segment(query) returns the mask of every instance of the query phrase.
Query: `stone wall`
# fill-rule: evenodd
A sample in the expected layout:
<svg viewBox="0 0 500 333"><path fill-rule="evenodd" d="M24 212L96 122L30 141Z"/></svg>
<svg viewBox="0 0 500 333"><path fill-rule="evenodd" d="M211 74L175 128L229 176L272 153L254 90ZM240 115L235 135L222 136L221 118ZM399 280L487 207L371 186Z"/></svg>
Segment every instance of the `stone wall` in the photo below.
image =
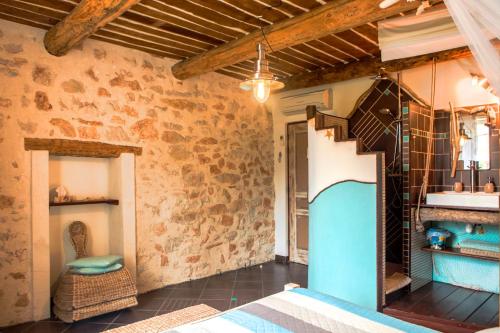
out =
<svg viewBox="0 0 500 333"><path fill-rule="evenodd" d="M0 307L0 326L31 320L31 279L30 154L23 150L24 137L77 139L143 146L143 155L136 158L138 288L142 292L162 286L270 260L274 253L272 120L269 111L255 103L250 94L240 91L237 80L217 74L210 74L182 82L174 79L170 72L173 61L159 58L141 52L91 40L86 41L83 46L60 58L48 55L42 44L44 31L0 20Z"/></svg>

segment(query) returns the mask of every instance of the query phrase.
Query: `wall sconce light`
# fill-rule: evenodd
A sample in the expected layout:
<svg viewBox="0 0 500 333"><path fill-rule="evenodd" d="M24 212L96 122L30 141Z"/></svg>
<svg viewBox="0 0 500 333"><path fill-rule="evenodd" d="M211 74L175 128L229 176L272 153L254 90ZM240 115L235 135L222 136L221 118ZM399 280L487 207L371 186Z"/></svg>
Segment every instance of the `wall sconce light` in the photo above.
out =
<svg viewBox="0 0 500 333"><path fill-rule="evenodd" d="M476 75L472 75L472 77L471 82L472 86L477 86L479 81L479 77Z"/></svg>
<svg viewBox="0 0 500 333"><path fill-rule="evenodd" d="M472 74L471 83L474 86L478 86L483 87L484 84L487 83L487 79L484 77L476 74Z"/></svg>
<svg viewBox="0 0 500 333"><path fill-rule="evenodd" d="M494 94L494 90L492 86L489 83L486 77L484 77L480 75L475 74L471 74L471 82L472 86L478 86L486 90L488 93L493 94Z"/></svg>
<svg viewBox="0 0 500 333"><path fill-rule="evenodd" d="M498 103L495 105L490 105L486 107L487 121L485 124L487 126L494 129L495 128L500 128L500 106Z"/></svg>
<svg viewBox="0 0 500 333"><path fill-rule="evenodd" d="M467 134L464 128L464 123L462 122L460 123L459 134L459 138L460 136L459 143L462 148L463 146L467 141L471 139Z"/></svg>
<svg viewBox="0 0 500 333"><path fill-rule="evenodd" d="M482 78L480 81L479 79L478 86L483 87L484 87L487 82L487 79L486 78Z"/></svg>

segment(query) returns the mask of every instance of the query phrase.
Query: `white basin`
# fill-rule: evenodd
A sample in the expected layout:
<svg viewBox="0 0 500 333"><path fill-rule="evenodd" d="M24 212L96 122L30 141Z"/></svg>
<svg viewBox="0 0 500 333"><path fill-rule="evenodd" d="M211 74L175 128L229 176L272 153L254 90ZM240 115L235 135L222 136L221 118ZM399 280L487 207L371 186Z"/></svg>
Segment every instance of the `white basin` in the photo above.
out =
<svg viewBox="0 0 500 333"><path fill-rule="evenodd" d="M426 202L428 205L441 206L455 206L459 207L482 208L500 208L500 192L489 193L481 192L469 193L471 192L462 192L458 193L453 191L443 191L445 192L429 193L427 195Z"/></svg>

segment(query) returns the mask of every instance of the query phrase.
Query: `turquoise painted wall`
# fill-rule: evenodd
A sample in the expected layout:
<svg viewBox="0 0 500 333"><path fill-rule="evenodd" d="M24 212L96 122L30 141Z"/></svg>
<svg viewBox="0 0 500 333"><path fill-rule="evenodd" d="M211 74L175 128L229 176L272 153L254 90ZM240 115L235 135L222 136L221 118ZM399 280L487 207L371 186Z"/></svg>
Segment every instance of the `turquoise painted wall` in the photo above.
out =
<svg viewBox="0 0 500 333"><path fill-rule="evenodd" d="M500 268L498 262L478 259L465 257L453 256L442 254L433 254L433 281L448 283L468 288L485 291L499 293L499 274ZM500 239L498 226L493 226L483 225L485 233L481 234L476 232L471 234L465 233L465 223L443 222L437 222L432 225L449 230L452 234L452 238L448 240L447 245L453 247L457 247L462 240L469 239L499 243Z"/></svg>
<svg viewBox="0 0 500 333"><path fill-rule="evenodd" d="M373 309L377 309L376 215L377 216L376 184L369 184L352 181L346 181L329 187L319 194L309 205L309 247L308 288L317 291L331 295L353 303Z"/></svg>

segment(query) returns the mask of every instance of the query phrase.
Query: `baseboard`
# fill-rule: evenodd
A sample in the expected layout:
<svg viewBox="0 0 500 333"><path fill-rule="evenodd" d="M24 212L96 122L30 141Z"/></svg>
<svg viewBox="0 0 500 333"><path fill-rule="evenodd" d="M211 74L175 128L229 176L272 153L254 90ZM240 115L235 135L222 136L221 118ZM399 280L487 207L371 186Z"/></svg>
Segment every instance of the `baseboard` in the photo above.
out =
<svg viewBox="0 0 500 333"><path fill-rule="evenodd" d="M281 264L288 264L289 262L289 257L287 256L275 255L275 262Z"/></svg>

